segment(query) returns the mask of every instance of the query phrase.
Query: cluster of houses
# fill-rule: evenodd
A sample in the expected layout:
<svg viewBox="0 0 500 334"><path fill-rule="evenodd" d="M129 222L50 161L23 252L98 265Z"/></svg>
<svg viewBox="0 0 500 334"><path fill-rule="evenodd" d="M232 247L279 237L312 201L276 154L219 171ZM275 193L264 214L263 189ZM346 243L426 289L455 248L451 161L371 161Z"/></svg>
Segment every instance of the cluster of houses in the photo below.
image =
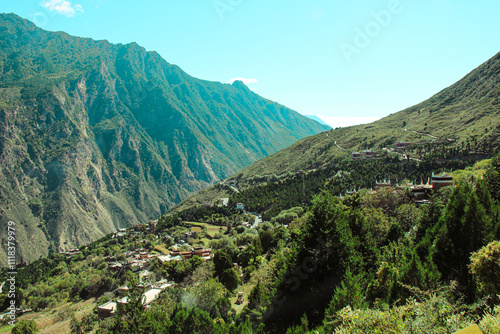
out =
<svg viewBox="0 0 500 334"><path fill-rule="evenodd" d="M75 249L71 249L65 252L61 252L60 254L66 255L68 258L74 255L79 253L80 251L80 249L78 248L73 248Z"/></svg>
<svg viewBox="0 0 500 334"><path fill-rule="evenodd" d="M134 227L135 231L143 231L147 233L156 233L156 232L158 221L156 220L145 223L139 223Z"/></svg>
<svg viewBox="0 0 500 334"><path fill-rule="evenodd" d="M158 256L158 260L163 263L170 261L177 261L191 258L195 255L201 257L202 260L212 260L212 249L205 249L202 247L194 247L189 251L185 251L175 250L171 251L169 255L164 255Z"/></svg>
<svg viewBox="0 0 500 334"><path fill-rule="evenodd" d="M106 258L108 265L108 270L115 272L118 272L124 269L129 269L133 272L139 272L144 269L148 267L149 261L153 258L157 257L159 255L151 255L144 249L137 249L137 250L124 253L124 256L128 259L123 262L117 262L115 256L110 256Z"/></svg>
<svg viewBox="0 0 500 334"><path fill-rule="evenodd" d="M414 183L409 183L408 185L414 197L415 202L420 205L427 203L429 203L429 196L432 192L437 191L444 187L453 185L453 173L451 172L450 174L444 173L440 175L435 175L433 172L431 178L429 178L426 184L415 185ZM383 180L385 181L376 181L376 191L382 188L391 187L391 181ZM396 187L400 187L397 184Z"/></svg>
<svg viewBox="0 0 500 334"><path fill-rule="evenodd" d="M227 207L229 203L229 198L219 198L214 202L209 202L207 201L203 202L202 207L215 207L213 206L221 207L225 206Z"/></svg>
<svg viewBox="0 0 500 334"><path fill-rule="evenodd" d="M351 155L351 160L366 160L373 159L377 158L377 151L365 150L361 152L352 152ZM408 142L398 142L394 144L394 148L390 148L389 150L399 152L397 151L402 151L409 146L410 146L414 143Z"/></svg>
<svg viewBox="0 0 500 334"><path fill-rule="evenodd" d="M216 202L216 204L215 204L217 207L228 206L229 200L229 198L219 198ZM203 201L202 207L214 207L214 203L205 201L204 203ZM240 211L244 211L244 204L240 203L237 203L236 208L236 209Z"/></svg>
<svg viewBox="0 0 500 334"><path fill-rule="evenodd" d="M109 256L105 259L108 264L108 270L118 273L128 269L137 274L140 282L137 288L145 289L142 302L145 308L148 308L158 297L161 291L166 288L174 285L174 283L168 283L165 279L151 284L154 274L148 270L152 259L157 258L162 263L173 261L179 261L192 258L195 255L200 257L204 260L211 260L213 256L211 249L206 249L202 247L193 247L188 251L181 251L176 247L166 255L150 254L145 248L140 248L133 251L129 251L122 254L127 260L119 262L115 256ZM100 319L112 316L116 312L122 312L124 305L128 303L127 293L129 288L125 286L118 289L119 298L115 301L110 301L102 305L98 306L98 314ZM142 224L138 227L134 227L131 236L138 231L141 234L145 232L147 233L156 230L156 225L154 221L147 224ZM129 233L127 230L119 230L114 237L123 237ZM186 239L193 235L185 235ZM169 235L164 238L171 238Z"/></svg>
<svg viewBox="0 0 500 334"><path fill-rule="evenodd" d="M412 193L414 196L415 202L421 205L429 202L429 195L434 191L438 191L442 188L448 186L453 186L453 173L448 174L444 173L440 175L436 175L432 172L432 176L424 186L424 184L418 185L412 185L411 188Z"/></svg>
<svg viewBox="0 0 500 334"><path fill-rule="evenodd" d="M378 152L367 150L360 152L352 152L351 155L351 159L354 160L358 160L373 159L376 157L377 153Z"/></svg>
<svg viewBox="0 0 500 334"><path fill-rule="evenodd" d="M394 144L394 148L396 151L403 150L407 147L413 144L414 143L408 142L398 142Z"/></svg>
<svg viewBox="0 0 500 334"><path fill-rule="evenodd" d="M115 301L110 301L102 305L98 306L98 315L99 319L102 319L113 316L117 312L123 313L124 307L128 302L128 295L129 289L126 285L119 288L119 298ZM153 284L149 283L140 283L135 289L145 289L145 291L142 295L142 303L145 308L149 308L152 303L157 300L161 292L165 289L174 285L173 283L170 283L165 280L157 282Z"/></svg>

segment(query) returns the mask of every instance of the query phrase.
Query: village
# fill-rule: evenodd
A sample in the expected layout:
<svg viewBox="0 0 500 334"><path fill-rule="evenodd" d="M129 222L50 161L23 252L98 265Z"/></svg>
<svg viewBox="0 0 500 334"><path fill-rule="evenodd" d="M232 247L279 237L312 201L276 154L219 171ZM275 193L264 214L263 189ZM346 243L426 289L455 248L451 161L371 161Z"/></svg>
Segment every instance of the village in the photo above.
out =
<svg viewBox="0 0 500 334"><path fill-rule="evenodd" d="M128 294L130 289L136 289L142 291L142 303L147 310L157 299L164 289L171 288L185 289L185 282L177 282L162 277L158 279L158 275L150 270L154 263L162 265L172 261L187 261L196 257L202 261L212 261L214 255L212 249L205 247L209 240L224 233L228 233L231 228L204 223L190 222L182 222L183 228L175 228L175 233L159 233L157 220L146 223L141 223L127 229L121 228L111 237L116 240L129 239L135 240L137 244L150 246L148 247L138 248L115 255L106 257L107 269L118 278L128 271L132 272L138 280L137 286L131 287L124 285L114 290L115 298L97 306L99 320L111 317L117 312L124 312L124 307L128 302ZM241 221L238 225L243 229L255 228L261 222L256 215L255 221ZM243 292L236 292L234 299L234 304L243 307L245 301ZM69 258L79 253L81 249L73 249L62 253ZM234 268L239 277L243 277L240 266L234 262ZM237 203L237 210L243 214L245 206L241 203ZM244 244L237 247L240 251L245 249ZM155 246L151 248L151 240L156 241ZM253 214L249 214L245 217L250 218ZM237 233L235 228L233 234Z"/></svg>
<svg viewBox="0 0 500 334"><path fill-rule="evenodd" d="M137 289L142 291L142 302L145 308L149 308L159 297L162 291L169 288L178 289L186 289L186 284L171 277L167 278L155 272L154 268L172 262L188 261L195 258L201 261L213 261L214 253L209 245L212 240L216 241L224 235L236 236L245 231L251 231L263 223L259 213L246 213L244 203L237 203L235 206L238 213L238 222L234 225L225 225L216 219L212 219L213 223L198 221L192 222L182 221L179 226L169 230L159 229L158 220L141 223L129 228L120 228L109 237L118 244L134 244L135 248L122 248L119 252L111 253L104 257L106 264L107 271L116 278L124 276L128 271L137 279L138 283L134 288L124 285L110 287L109 291L115 297L97 305L97 309L99 320L111 317L117 312L123 312L125 306L128 302L128 295L131 289ZM376 180L374 189L370 192L377 192L383 189L401 189L406 188L412 195L414 203L419 206L430 202L430 195L444 187L453 185L453 173L443 173L437 176L433 173L426 183L422 181L418 184L411 182L394 184L389 180ZM245 292L236 290L232 299L234 306L240 309L247 304L248 288ZM69 260L81 256L87 246L60 252ZM240 278L244 275L238 263L234 263L234 269ZM214 203L224 206L228 206L228 198L223 198ZM206 202L200 205L205 208L214 206L214 204ZM246 244L239 244L238 251L245 250ZM22 314L32 310L19 309L17 313ZM358 191L347 191L345 195L353 195ZM19 267L27 265L21 260Z"/></svg>
<svg viewBox="0 0 500 334"><path fill-rule="evenodd" d="M183 261L198 257L203 261L213 261L213 254L212 249L201 246L210 240L199 236L212 237L221 232L227 233L228 228L224 226L218 226L205 223L191 223L183 222L183 225L188 226L189 231L183 231L182 233L158 235L158 221L151 221L144 224L140 224L128 229L120 229L111 237L116 239L129 238L137 240L139 244L146 244L151 239L157 239L167 247L158 245L151 249L141 248L125 252L117 256L106 256L108 270L119 276L129 269L139 280L139 284L135 288L144 290L143 297L143 304L146 309L155 301L163 290L167 288L184 288L184 284L168 280L164 278L155 281L155 274L150 270L152 259L157 259L158 263L162 264L172 261ZM430 176L426 184L407 183L406 187L411 191L414 201L417 205L422 205L430 202L429 197L432 192L438 192L442 187L453 185L453 173ZM117 289L118 294L115 299L98 306L98 314L100 319L111 317L116 312L122 312L124 304L128 302L127 292L131 289L125 285ZM373 192L389 188L403 188L398 184L393 185L390 181L376 181L376 186ZM238 291L235 298L235 304L239 305L244 303L245 299L243 292ZM243 221L238 225L246 229L256 228L256 224L248 221ZM74 249L65 253L68 258L78 253L80 249ZM244 204L237 202L237 210L244 213ZM258 216L256 216L256 222L262 223ZM240 251L246 246L239 246ZM346 194L354 194L355 190ZM207 202L202 205L208 207ZM233 266L238 267L237 262ZM242 277L240 269L238 273Z"/></svg>
<svg viewBox="0 0 500 334"><path fill-rule="evenodd" d="M183 288L183 283L179 284L165 279L155 280L155 274L149 270L153 259L157 259L162 264L171 261L180 261L190 259L194 256L198 256L204 261L208 261L212 260L213 256L211 249L198 246L191 246L188 240L192 239L196 236L196 232L185 232L179 240L179 243L175 243L174 239L171 235L167 234L161 237L156 237L158 221L151 221L144 224L140 224L128 229L120 229L112 236L117 239L130 237L138 240L142 244L147 243L148 236L154 236L167 244L173 244L170 251L161 246L155 247L152 251L145 248L138 248L133 251L128 251L118 256L108 256L106 259L108 266L108 270L119 276L128 270L135 274L138 279L139 283L136 287L130 287L135 289L144 290L142 302L145 308L149 308L152 303L156 301L162 291L167 288L176 287ZM116 312L122 312L124 305L128 303L128 293L130 288L126 285L118 287L118 295L116 300L107 302L98 306L98 313L99 319L110 317ZM66 254L70 256L74 255L74 250Z"/></svg>

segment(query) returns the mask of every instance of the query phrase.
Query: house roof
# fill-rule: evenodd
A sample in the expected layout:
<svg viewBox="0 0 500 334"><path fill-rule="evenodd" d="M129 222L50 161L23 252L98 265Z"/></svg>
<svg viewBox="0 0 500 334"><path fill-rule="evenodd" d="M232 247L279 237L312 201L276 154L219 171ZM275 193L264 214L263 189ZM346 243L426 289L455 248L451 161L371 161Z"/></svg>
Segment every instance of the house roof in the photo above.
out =
<svg viewBox="0 0 500 334"><path fill-rule="evenodd" d="M117 304L118 303L110 301L98 307L98 309L103 310L107 310L112 311L116 310Z"/></svg>
<svg viewBox="0 0 500 334"><path fill-rule="evenodd" d="M162 262L167 262L171 260L171 256L167 255L161 255L159 257L158 255L158 259L160 260L160 262L164 263Z"/></svg>
<svg viewBox="0 0 500 334"><path fill-rule="evenodd" d="M148 305L158 298L159 294L161 293L162 289L153 288L145 292L143 298L143 303L144 305Z"/></svg>

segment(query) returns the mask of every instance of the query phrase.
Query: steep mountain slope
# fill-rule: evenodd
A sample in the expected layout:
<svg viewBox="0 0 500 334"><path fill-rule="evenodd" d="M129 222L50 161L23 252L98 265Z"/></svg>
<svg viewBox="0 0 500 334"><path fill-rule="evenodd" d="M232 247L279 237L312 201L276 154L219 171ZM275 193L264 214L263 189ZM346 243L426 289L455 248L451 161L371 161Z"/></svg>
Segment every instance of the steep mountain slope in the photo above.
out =
<svg viewBox="0 0 500 334"><path fill-rule="evenodd" d="M321 177L331 177L331 173L325 173L314 177L311 173L321 170L335 169L341 161L349 160L352 152L369 150L380 156L387 155L411 160L416 163L423 160L424 163L447 160L463 160L487 157L500 150L500 53L499 53L453 85L443 90L424 102L369 124L336 129L303 139L281 151L262 159L224 181L226 185L232 184L241 190L268 183L272 179L277 177L278 183L284 184L287 179L295 178L297 173L311 175L316 182ZM177 207L181 210L220 197L230 197L235 191L226 186L218 185L200 192ZM397 142L410 144L400 149L394 149ZM356 168L369 163L357 162Z"/></svg>
<svg viewBox="0 0 500 334"><path fill-rule="evenodd" d="M232 174L255 161L288 146L299 139L329 129L278 104L255 95L240 81L231 85L205 81L190 77L177 66L169 64L154 52L147 52L135 43L124 45L73 37L61 32L47 32L12 14L0 14L0 191L0 228L4 230L9 219L17 223L18 253L29 261L46 254L49 250L66 249L92 241L120 227L157 217L190 194ZM0 248L0 266L6 263L5 251Z"/></svg>

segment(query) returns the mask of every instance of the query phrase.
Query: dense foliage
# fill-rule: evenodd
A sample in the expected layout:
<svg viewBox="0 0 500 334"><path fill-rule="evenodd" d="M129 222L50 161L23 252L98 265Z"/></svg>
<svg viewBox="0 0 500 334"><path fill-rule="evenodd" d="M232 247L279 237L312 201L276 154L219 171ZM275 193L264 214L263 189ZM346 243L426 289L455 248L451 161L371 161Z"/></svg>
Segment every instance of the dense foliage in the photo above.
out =
<svg viewBox="0 0 500 334"><path fill-rule="evenodd" d="M415 161L401 160L396 157L386 156L380 159L356 161L341 159L325 168L314 169L308 172L284 175L279 178L275 176L255 176L251 178L242 180L239 184L241 188L240 193L233 193L230 198L231 204L243 203L248 211L262 212L264 219L268 220L277 215L283 210L298 206L309 206L319 189L324 189L335 195L342 195L363 188L375 188L377 181L390 181L393 185L404 184L406 180L418 184L422 182L426 183L428 178L433 171L446 170L457 170L474 163L473 159L467 162L456 160L441 162L432 159L419 162Z"/></svg>
<svg viewBox="0 0 500 334"><path fill-rule="evenodd" d="M477 322L486 333L494 333L500 327L498 269L500 230L500 206L497 182L500 155L489 161L482 161L455 173L456 185L433 193L428 204L417 206L408 188L383 188L376 191L363 189L351 195L339 197L332 191L335 177L306 207L296 206L283 210L255 229L244 225L255 217L224 206L204 207L161 217L156 234L146 234L140 240L130 236L119 238L106 237L89 245L73 256L53 255L20 269L18 275L20 303L37 311L57 308L60 301L76 302L94 297L102 303L116 296L117 287L126 283L132 287L136 280L130 271L113 273L107 269L106 256L124 260L124 252L142 247L153 252L178 242L192 229L198 230L197 236L188 238L193 245L206 243L214 252L213 260L206 262L196 255L188 260L162 263L153 259L150 269L156 279L166 278L186 288L166 288L150 309L145 310L140 303L140 290L133 289L125 313L100 321L91 313L79 320L71 316L71 327L81 333L97 329L101 333L195 333L305 333L310 332L331 333L371 332L381 330L404 333L451 332ZM387 162L386 171L407 171L412 165ZM236 292L245 291L248 304L235 310ZM376 171L373 164L360 174L369 180ZM219 231L209 233L207 225ZM59 311L62 320L70 317ZM186 224L187 218L198 222ZM297 204L287 199L282 203Z"/></svg>

